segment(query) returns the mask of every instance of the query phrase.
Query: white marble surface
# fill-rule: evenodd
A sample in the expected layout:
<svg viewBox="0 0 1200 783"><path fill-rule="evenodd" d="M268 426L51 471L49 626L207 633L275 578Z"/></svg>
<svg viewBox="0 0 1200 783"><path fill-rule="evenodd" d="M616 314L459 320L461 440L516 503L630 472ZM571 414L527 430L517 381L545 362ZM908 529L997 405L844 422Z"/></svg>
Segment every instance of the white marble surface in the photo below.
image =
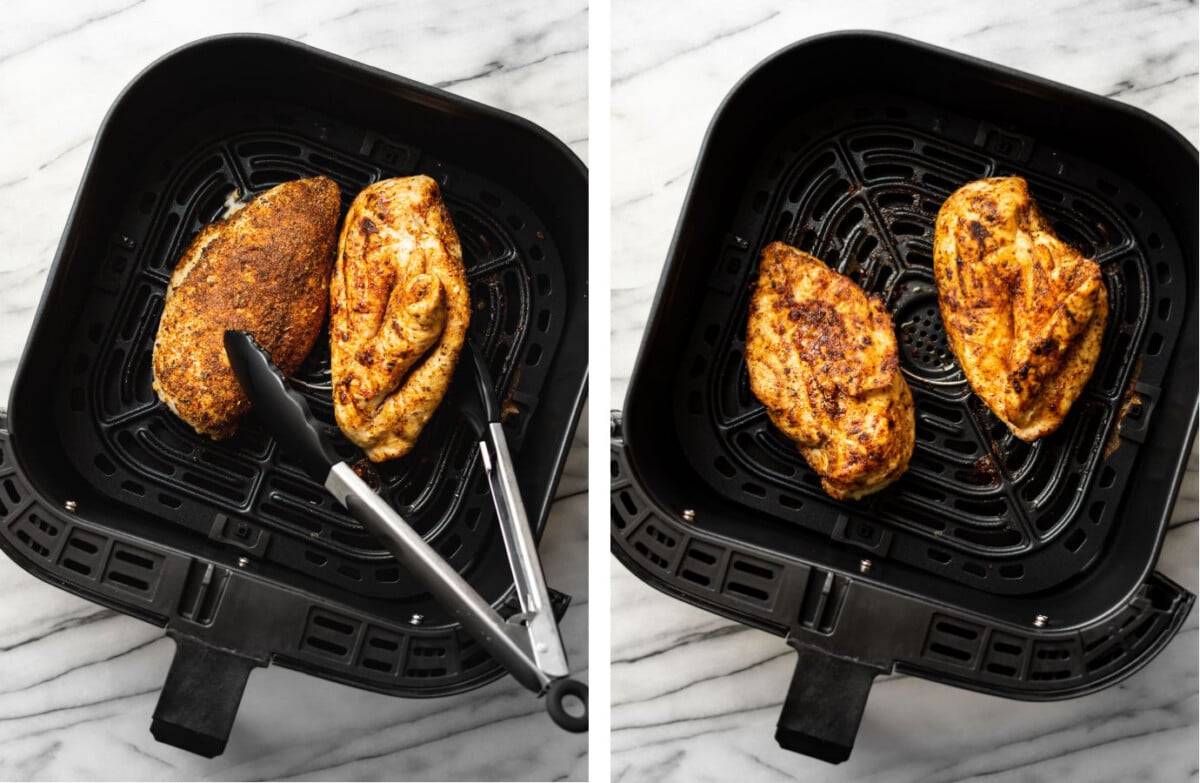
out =
<svg viewBox="0 0 1200 783"><path fill-rule="evenodd" d="M795 659L781 639L731 623L653 591L612 560L613 780L683 782L742 780L871 781L878 783L1164 781L1197 780L1197 625L1195 612L1161 656L1121 685L1081 699L1044 704L1015 703L897 675L875 681L852 759L837 768L783 751L773 742L774 726ZM613 7L612 401L621 405L662 265L705 130L720 101L739 78L769 54L794 41L830 30L864 28L900 33L1126 101L1158 115L1197 143L1197 11L1189 2L1049 2L1042 0L987 3L911 0L906 2L674 3L664 0L616 0ZM1197 589L1196 452L1158 568L1193 591Z"/></svg>
<svg viewBox="0 0 1200 783"><path fill-rule="evenodd" d="M587 160L587 13L585 0L566 2L290 2L215 0L196 5L157 0L86 0L72 3L5 2L0 11L0 248L0 400L7 400L12 376L96 131L110 103L135 74L160 55L198 37L227 32L263 32L286 36L523 115L565 141ZM509 678L463 696L427 701L402 700L359 691L274 667L252 673L226 754L209 761L155 742L147 729L174 648L162 630L99 608L38 581L0 557L0 779L584 779L587 775L587 736L558 732L535 699ZM587 680L586 427L576 439L542 547L549 584L576 597L562 628L574 668Z"/></svg>

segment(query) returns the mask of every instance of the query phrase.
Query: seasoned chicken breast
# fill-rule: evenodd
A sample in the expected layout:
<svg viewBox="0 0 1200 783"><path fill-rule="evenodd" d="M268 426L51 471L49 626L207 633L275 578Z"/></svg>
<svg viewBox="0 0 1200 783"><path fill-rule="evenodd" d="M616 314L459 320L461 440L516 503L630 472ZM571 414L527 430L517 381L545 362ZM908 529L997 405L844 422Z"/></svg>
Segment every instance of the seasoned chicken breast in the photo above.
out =
<svg viewBox="0 0 1200 783"><path fill-rule="evenodd" d="M469 294L459 240L435 180L423 175L379 181L361 192L352 204L343 229L330 290L331 324L331 360L335 417L343 432L375 462L399 457L410 451L448 388L464 342L470 315Z"/></svg>
<svg viewBox="0 0 1200 783"><path fill-rule="evenodd" d="M219 440L231 436L250 405L230 367L222 341L226 329L248 330L285 373L295 372L312 348L325 318L330 273L336 244L340 199L339 188L331 179L320 177L284 183L258 195L226 217L204 227L178 261L170 280L153 352L153 388L173 412L199 432Z"/></svg>
<svg viewBox="0 0 1200 783"><path fill-rule="evenodd" d="M968 183L950 196L940 209L935 226L934 266L941 312L949 344L973 390L1019 439L1030 442L1056 431L1087 382L1097 362L1108 313L1107 292L1099 266L1062 241L1038 209L1021 177L1000 177Z"/></svg>
<svg viewBox="0 0 1200 783"><path fill-rule="evenodd" d="M750 303L746 349L750 386L776 427L796 443L803 458L821 476L823 489L835 499L855 499L879 490L896 480L907 468L914 444L914 413L911 392L899 369L898 348L891 319L879 298L869 298L857 284L806 253L778 241L766 247L761 254L759 275Z"/></svg>

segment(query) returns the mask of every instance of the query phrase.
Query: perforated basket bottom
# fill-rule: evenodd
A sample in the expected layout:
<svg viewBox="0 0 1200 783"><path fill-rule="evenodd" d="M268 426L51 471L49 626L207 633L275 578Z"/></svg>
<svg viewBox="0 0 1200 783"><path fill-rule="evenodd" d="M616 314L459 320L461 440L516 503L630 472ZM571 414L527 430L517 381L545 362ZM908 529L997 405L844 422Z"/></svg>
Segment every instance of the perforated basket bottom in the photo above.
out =
<svg viewBox="0 0 1200 783"><path fill-rule="evenodd" d="M564 325L564 279L559 252L541 220L510 191L417 149L298 107L256 104L219 106L178 126L155 153L129 193L124 216L104 254L67 355L56 402L61 432L78 472L105 495L215 539L232 542L270 560L363 595L402 599L422 595L420 589L332 498L283 453L250 415L234 438L218 443L197 435L169 412L152 391L150 359L166 285L177 258L202 226L219 215L231 190L255 194L287 180L325 174L340 184L344 211L363 186L382 178L425 172L440 182L463 245L473 307L471 334L483 347L511 416L506 427L514 452L519 453ZM448 403L438 410L411 455L377 466L381 494L423 533L459 572L508 567L493 526L494 510L475 457L476 441ZM334 422L329 390L301 388L343 458L354 461L362 454L340 435ZM309 385L329 384L328 341L324 333L296 378Z"/></svg>
<svg viewBox="0 0 1200 783"><path fill-rule="evenodd" d="M712 274L676 383L677 430L685 455L715 490L729 499L858 548L998 593L1021 593L1044 589L1079 573L1100 549L1113 520L1176 340L1184 307L1184 261L1163 214L1152 200L1114 173L1028 138L918 102L867 95L815 107L778 132L748 179L723 247L714 249ZM932 270L932 235L936 213L949 193L973 179L1016 173L1028 179L1035 198L1061 238L1102 265L1111 314L1095 374L1060 430L1032 445L1016 439L970 390L946 343ZM895 485L862 501L841 503L829 499L790 441L773 427L749 387L743 352L748 302L762 246L778 239L808 251L883 299L895 322L902 364L916 407L916 446L909 470ZM1140 403L1121 421L1122 402L1135 390ZM1121 444L1106 457L1106 445Z"/></svg>

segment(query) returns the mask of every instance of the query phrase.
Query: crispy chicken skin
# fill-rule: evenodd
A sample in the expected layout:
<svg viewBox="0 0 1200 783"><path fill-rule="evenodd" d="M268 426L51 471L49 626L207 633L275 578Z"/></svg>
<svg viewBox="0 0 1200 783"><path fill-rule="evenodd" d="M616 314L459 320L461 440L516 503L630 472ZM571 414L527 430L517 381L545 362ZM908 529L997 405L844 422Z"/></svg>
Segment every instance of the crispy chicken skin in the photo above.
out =
<svg viewBox="0 0 1200 783"><path fill-rule="evenodd" d="M1031 442L1056 431L1091 375L1098 358L1108 312L1107 293L1099 266L1060 240L1031 197L1025 180L1017 176L973 181L952 194L939 210L935 230L934 266L941 313L950 346L973 390L1020 440Z"/></svg>
<svg viewBox="0 0 1200 783"><path fill-rule="evenodd" d="M235 212L203 228L178 261L170 280L153 352L153 389L173 412L199 432L220 440L231 436L250 405L230 367L222 339L227 329L248 330L285 374L296 371L313 346L324 322L330 273L336 243L340 201L339 187L329 178L319 177L287 182L258 195Z"/></svg>
<svg viewBox="0 0 1200 783"><path fill-rule="evenodd" d="M750 301L746 353L751 390L764 405L773 424L796 443L803 458L821 476L823 489L835 499L856 499L879 490L896 480L907 468L914 444L914 413L911 392L899 369L898 350L892 320L879 299L869 298L857 284L806 253L778 241L766 247L761 254L759 276Z"/></svg>
<svg viewBox="0 0 1200 783"><path fill-rule="evenodd" d="M343 229L330 289L331 324L330 333L334 408L337 422L348 438L363 449L370 460L378 462L402 456L411 450L448 388L464 342L470 315L469 293L459 239L435 181L425 175L379 181L361 192L352 204Z"/></svg>

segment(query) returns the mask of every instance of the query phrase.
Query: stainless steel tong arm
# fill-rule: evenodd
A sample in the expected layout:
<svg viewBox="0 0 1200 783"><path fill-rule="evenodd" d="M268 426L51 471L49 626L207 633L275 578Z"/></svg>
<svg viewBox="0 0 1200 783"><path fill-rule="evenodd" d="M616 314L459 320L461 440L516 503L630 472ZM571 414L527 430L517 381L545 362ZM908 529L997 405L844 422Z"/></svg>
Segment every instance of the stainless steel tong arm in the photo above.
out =
<svg viewBox="0 0 1200 783"><path fill-rule="evenodd" d="M516 480L514 468L501 423L493 422L488 425L488 437L480 443L480 453L490 487L522 612L521 618L527 630L533 657L539 669L551 677L565 677L569 674L567 660L558 627L554 617L547 587L534 539Z"/></svg>
<svg viewBox="0 0 1200 783"><path fill-rule="evenodd" d="M414 574L444 608L524 686L538 693L544 692L552 680L522 643L529 640L524 628L506 622L492 606L454 569L385 501L371 490L346 463L336 463L329 472L324 485L357 519L370 518L376 523L368 527L404 567Z"/></svg>

